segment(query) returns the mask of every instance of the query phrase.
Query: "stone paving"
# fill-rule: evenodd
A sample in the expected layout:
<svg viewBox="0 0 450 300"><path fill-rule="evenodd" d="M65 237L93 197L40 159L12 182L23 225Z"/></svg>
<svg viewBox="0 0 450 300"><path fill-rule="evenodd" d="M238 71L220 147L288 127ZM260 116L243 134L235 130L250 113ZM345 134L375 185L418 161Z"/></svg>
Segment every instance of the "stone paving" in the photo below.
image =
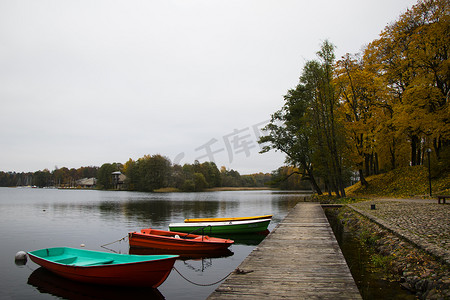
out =
<svg viewBox="0 0 450 300"><path fill-rule="evenodd" d="M414 199L410 201L403 199L378 199L348 205L358 212L410 242L429 253L450 265L450 204L437 204L437 201L418 200ZM375 209L370 208L374 203Z"/></svg>

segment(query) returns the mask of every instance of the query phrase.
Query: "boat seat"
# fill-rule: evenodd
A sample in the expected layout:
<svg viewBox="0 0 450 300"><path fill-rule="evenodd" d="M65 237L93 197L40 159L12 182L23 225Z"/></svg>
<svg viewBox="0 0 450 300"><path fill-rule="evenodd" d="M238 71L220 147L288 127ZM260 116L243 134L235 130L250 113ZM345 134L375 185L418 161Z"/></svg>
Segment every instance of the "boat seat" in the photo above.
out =
<svg viewBox="0 0 450 300"><path fill-rule="evenodd" d="M80 259L82 260L78 263L72 264L75 266L88 266L101 265L110 264L114 261L113 259L107 260L102 260L84 259Z"/></svg>
<svg viewBox="0 0 450 300"><path fill-rule="evenodd" d="M59 259L54 260L54 262L64 264L69 264L74 262L78 257L76 256L69 256L63 255L60 257L57 258Z"/></svg>
<svg viewBox="0 0 450 300"><path fill-rule="evenodd" d="M203 236L200 236L195 238L194 240L210 240L209 236L205 236L207 235Z"/></svg>

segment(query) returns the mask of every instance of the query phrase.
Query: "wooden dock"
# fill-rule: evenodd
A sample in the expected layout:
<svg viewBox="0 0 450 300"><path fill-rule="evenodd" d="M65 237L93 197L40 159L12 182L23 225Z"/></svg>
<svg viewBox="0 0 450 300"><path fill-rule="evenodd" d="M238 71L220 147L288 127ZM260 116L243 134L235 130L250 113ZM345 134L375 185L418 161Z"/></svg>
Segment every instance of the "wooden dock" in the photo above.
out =
<svg viewBox="0 0 450 300"><path fill-rule="evenodd" d="M298 203L279 225L271 232L261 244L254 249L251 253L227 279L210 295L208 299L299 299L362 299L330 226L319 203Z"/></svg>

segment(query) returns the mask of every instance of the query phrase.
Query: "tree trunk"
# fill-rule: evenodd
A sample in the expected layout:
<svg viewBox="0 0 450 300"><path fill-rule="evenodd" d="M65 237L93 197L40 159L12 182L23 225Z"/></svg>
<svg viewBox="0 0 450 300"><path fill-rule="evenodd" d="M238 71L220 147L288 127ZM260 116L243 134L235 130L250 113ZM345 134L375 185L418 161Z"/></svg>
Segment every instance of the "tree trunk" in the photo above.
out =
<svg viewBox="0 0 450 300"><path fill-rule="evenodd" d="M368 182L366 180L364 176L363 170L360 167L359 171L360 181L362 185L366 187L368 186Z"/></svg>
<svg viewBox="0 0 450 300"><path fill-rule="evenodd" d="M341 197L346 197L345 188L343 184L341 186Z"/></svg>
<svg viewBox="0 0 450 300"><path fill-rule="evenodd" d="M396 164L395 149L396 144L395 142L395 138L393 138L392 145L392 147L390 147L391 161L391 166L393 170L396 168Z"/></svg>
<svg viewBox="0 0 450 300"><path fill-rule="evenodd" d="M375 175L379 174L379 165L378 156L377 152L375 152L374 169L374 173Z"/></svg>
<svg viewBox="0 0 450 300"><path fill-rule="evenodd" d="M318 195L322 195L323 194L315 179L312 169L308 168L305 168L306 175L307 175L311 183L313 188L317 193ZM294 171L285 178L282 180L288 180L291 176L295 174L300 174L301 176L301 173Z"/></svg>
<svg viewBox="0 0 450 300"><path fill-rule="evenodd" d="M365 173L366 176L370 176L370 163L369 154L365 153L364 156Z"/></svg>
<svg viewBox="0 0 450 300"><path fill-rule="evenodd" d="M325 182L325 188L329 196L332 196L332 190L331 190L329 181L326 179Z"/></svg>
<svg viewBox="0 0 450 300"><path fill-rule="evenodd" d="M418 164L417 161L417 150L418 138L416 135L412 135L414 136L411 136L411 164L412 166L416 166Z"/></svg>
<svg viewBox="0 0 450 300"><path fill-rule="evenodd" d="M332 180L333 189L335 193L338 198L341 198L340 191L340 186L338 181L336 177L337 176L333 176L333 182Z"/></svg>
<svg viewBox="0 0 450 300"><path fill-rule="evenodd" d="M417 165L423 165L424 163L424 151L423 153L420 146L417 151Z"/></svg>
<svg viewBox="0 0 450 300"><path fill-rule="evenodd" d="M435 151L437 159L439 160L441 159L440 155L441 143L441 139L437 140L435 137L433 140L433 147Z"/></svg>
<svg viewBox="0 0 450 300"><path fill-rule="evenodd" d="M322 195L323 194L320 188L317 183L313 174L312 171L309 171L307 170L308 175L310 179L311 184L314 190L316 190L316 191L318 195Z"/></svg>

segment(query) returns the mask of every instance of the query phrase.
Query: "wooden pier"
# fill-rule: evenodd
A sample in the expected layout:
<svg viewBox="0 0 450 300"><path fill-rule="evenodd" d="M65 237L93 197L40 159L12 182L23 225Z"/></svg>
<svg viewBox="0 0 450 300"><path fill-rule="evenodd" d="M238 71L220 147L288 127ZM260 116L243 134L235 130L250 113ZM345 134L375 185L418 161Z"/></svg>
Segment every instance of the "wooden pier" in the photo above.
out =
<svg viewBox="0 0 450 300"><path fill-rule="evenodd" d="M349 269L321 206L317 203L298 203L279 225L271 232L261 244L254 249L251 253L227 279L210 295L208 299L299 299L361 299L360 295Z"/></svg>

